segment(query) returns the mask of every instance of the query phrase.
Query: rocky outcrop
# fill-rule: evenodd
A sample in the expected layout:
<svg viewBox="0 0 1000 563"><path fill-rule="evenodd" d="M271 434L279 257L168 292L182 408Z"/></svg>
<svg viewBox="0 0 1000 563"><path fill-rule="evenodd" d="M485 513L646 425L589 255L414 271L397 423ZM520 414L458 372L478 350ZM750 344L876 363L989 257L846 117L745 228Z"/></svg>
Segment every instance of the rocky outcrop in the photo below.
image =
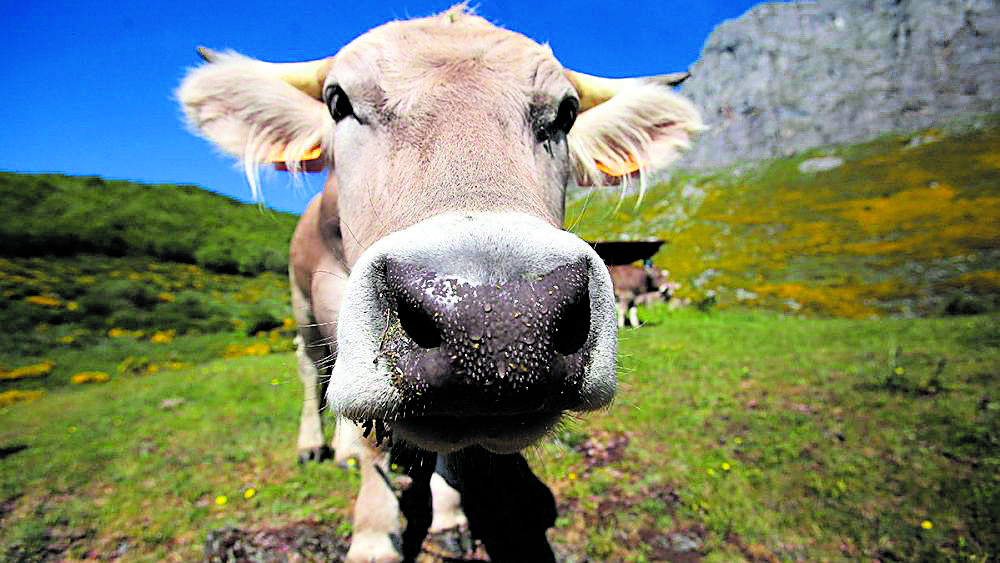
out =
<svg viewBox="0 0 1000 563"><path fill-rule="evenodd" d="M968 114L1000 112L1000 11L996 0L821 0L817 2L773 3L758 5L739 18L722 23L710 35L682 91L702 109L709 128L680 165L695 168L706 168L787 155L815 146L865 140L887 131L919 129L941 120Z"/></svg>

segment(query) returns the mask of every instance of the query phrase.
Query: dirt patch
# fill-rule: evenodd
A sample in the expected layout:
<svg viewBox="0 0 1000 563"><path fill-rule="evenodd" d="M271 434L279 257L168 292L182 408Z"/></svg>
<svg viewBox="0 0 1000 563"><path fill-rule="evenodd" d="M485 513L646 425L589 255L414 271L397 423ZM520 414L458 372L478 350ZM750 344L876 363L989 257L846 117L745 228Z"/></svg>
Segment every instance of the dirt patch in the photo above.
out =
<svg viewBox="0 0 1000 563"><path fill-rule="evenodd" d="M223 528L209 532L205 542L205 560L213 562L257 561L269 563L282 563L291 561L338 560L345 559L349 546L348 540L332 533L329 525L306 522L302 522L279 528L266 528L255 530L245 530L233 527Z"/></svg>
<svg viewBox="0 0 1000 563"><path fill-rule="evenodd" d="M205 542L205 560L212 562L236 562L249 561L269 563L281 563L303 561L341 561L345 559L350 546L350 536L339 537L329 525L310 522L301 522L284 527L247 530L231 527L223 528L210 532ZM417 559L421 563L438 563L485 562L490 560L480 542L473 540L468 530L464 528L429 534Z"/></svg>
<svg viewBox="0 0 1000 563"><path fill-rule="evenodd" d="M598 431L573 449L584 455L584 462L587 468L601 467L624 460L626 449L630 441L629 436L625 433Z"/></svg>

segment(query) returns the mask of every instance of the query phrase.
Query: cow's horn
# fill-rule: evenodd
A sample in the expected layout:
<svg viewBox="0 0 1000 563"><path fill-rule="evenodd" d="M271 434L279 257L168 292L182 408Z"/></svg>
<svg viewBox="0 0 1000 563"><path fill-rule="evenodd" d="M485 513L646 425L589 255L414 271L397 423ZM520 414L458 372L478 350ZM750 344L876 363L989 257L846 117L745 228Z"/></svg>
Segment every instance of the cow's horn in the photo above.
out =
<svg viewBox="0 0 1000 563"><path fill-rule="evenodd" d="M573 71L567 70L566 75L577 91L580 98L580 111L586 111L608 100L626 86L643 81L651 81L667 85L672 87L680 84L690 76L688 72L675 73L637 78L628 78L614 79L595 76Z"/></svg>
<svg viewBox="0 0 1000 563"><path fill-rule="evenodd" d="M326 72L331 61L329 57L312 61L285 63L278 63L260 62L271 69L275 76L279 78L308 95L317 99L322 99L322 87ZM210 63L218 60L219 56L217 51L204 47L198 47L197 51L204 60Z"/></svg>

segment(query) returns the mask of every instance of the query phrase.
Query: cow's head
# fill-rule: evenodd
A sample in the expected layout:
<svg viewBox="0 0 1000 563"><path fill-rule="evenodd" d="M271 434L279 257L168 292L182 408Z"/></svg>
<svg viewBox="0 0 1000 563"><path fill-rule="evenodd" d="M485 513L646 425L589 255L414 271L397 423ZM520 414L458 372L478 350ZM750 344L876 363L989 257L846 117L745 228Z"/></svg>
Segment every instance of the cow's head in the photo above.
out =
<svg viewBox="0 0 1000 563"><path fill-rule="evenodd" d="M271 64L230 53L208 55L211 62L190 72L178 92L190 123L218 146L242 159L253 185L256 167L280 150L293 157L318 144L331 170L325 197L336 194L346 260L352 270L340 310L336 337L338 354L329 389L330 403L342 414L359 422L390 426L396 436L431 450L448 451L476 443L498 452L515 451L540 438L569 410L592 410L609 404L615 392L616 319L611 282L602 261L586 243L562 229L565 188L572 181L597 185L611 175L661 167L671 161L701 124L696 109L669 89L678 76L614 81L564 70L548 48L516 33L498 28L460 6L434 17L389 23L364 34L332 57L305 63ZM312 295L314 302L339 296Z"/></svg>

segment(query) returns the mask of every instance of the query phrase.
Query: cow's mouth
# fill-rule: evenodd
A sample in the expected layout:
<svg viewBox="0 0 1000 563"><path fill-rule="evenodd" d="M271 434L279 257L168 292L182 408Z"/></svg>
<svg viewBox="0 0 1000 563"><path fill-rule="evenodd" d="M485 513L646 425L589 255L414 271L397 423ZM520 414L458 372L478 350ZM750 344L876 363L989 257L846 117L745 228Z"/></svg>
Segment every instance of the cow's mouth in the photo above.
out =
<svg viewBox="0 0 1000 563"><path fill-rule="evenodd" d="M477 444L495 453L510 453L518 451L536 442L544 436L559 422L562 413L558 411L546 411L524 414L480 416L456 416L442 415L406 417L392 424L393 437L421 448L442 453L446 453Z"/></svg>

